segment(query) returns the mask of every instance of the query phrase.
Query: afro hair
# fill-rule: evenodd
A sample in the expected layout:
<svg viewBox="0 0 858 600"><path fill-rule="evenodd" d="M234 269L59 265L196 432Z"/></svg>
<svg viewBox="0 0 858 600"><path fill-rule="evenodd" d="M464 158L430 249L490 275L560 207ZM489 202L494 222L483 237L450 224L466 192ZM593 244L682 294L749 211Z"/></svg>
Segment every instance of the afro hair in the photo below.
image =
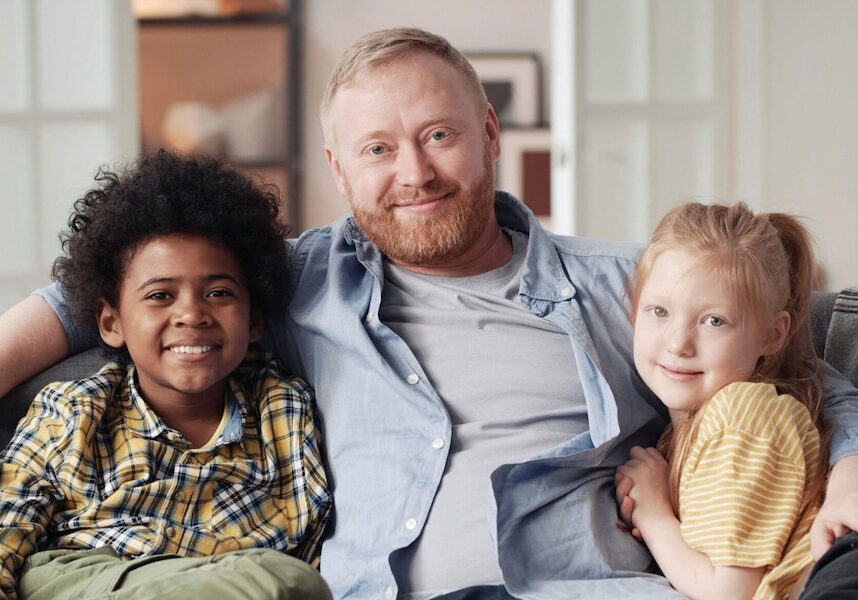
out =
<svg viewBox="0 0 858 600"><path fill-rule="evenodd" d="M95 333L99 300L118 306L120 287L132 254L146 241L172 234L199 235L231 251L238 261L249 290L252 309L267 318L284 300L289 255L285 241L290 229L281 219L278 190L273 186L262 186L211 157L184 157L163 149L141 157L118 174L102 166L95 178L98 185L75 202L68 224L69 228L60 235L63 253L53 264L52 277L62 286L70 315Z"/></svg>

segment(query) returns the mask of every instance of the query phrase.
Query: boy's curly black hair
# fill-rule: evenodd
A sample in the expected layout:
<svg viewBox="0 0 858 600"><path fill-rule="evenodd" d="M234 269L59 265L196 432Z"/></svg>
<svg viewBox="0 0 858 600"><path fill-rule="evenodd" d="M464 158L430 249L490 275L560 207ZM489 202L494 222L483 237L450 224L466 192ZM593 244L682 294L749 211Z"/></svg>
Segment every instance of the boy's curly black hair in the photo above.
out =
<svg viewBox="0 0 858 600"><path fill-rule="evenodd" d="M261 186L215 159L207 157L184 157L163 149L141 157L122 172L115 173L102 166L95 178L98 185L76 201L68 223L69 229L61 234L63 253L53 264L52 277L62 286L71 315L88 328L96 329L98 301L104 298L111 306L118 307L120 287L130 257L142 243L168 234L193 234L202 236L231 251L238 261L249 290L252 309L268 317L284 299L288 264L286 239L290 229L280 218L278 193L274 186Z"/></svg>

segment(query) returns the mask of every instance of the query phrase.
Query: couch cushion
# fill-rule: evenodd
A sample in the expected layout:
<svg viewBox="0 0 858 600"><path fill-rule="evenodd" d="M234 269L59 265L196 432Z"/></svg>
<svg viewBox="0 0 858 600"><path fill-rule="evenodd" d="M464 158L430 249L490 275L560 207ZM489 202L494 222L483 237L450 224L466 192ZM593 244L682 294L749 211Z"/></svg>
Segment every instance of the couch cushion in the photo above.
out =
<svg viewBox="0 0 858 600"><path fill-rule="evenodd" d="M18 422L25 414L32 400L45 385L52 382L74 380L97 372L108 360L99 349L92 349L70 357L37 375L11 391L4 397L0 399L0 447L4 447L13 434Z"/></svg>

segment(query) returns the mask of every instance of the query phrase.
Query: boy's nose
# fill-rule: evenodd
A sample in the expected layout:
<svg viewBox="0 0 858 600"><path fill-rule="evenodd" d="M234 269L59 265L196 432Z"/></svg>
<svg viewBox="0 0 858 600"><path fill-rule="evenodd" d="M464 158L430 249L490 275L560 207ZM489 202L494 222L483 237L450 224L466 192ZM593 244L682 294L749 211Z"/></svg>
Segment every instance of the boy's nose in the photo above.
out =
<svg viewBox="0 0 858 600"><path fill-rule="evenodd" d="M211 324L211 317L200 300L196 299L187 299L176 303L173 319L175 325L180 326L201 327L206 326Z"/></svg>

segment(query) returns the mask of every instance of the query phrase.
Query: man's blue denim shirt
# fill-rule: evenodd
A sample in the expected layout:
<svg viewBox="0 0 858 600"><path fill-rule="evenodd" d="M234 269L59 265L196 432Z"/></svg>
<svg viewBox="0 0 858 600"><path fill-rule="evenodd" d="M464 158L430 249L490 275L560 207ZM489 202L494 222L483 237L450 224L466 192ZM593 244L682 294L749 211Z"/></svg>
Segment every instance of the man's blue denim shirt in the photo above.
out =
<svg viewBox="0 0 858 600"><path fill-rule="evenodd" d="M528 233L529 238L520 288L521 306L568 332L586 401L590 429L562 445L520 464L503 465L492 474L486 501L507 589L518 597L543 598L681 597L660 576L643 574L651 559L641 544L618 529L613 487L614 468L627 459L631 445L653 445L667 422L663 408L638 377L633 365L627 287L640 245L553 235L545 231L526 207L505 192L496 193L496 213L501 226ZM394 598L398 588L388 560L393 552L412 543L419 536L445 469L451 438L451 421L440 398L407 344L377 318L384 282L382 257L349 216L304 234L293 243L292 294L279 317L269 322L269 342L291 367L314 386L336 514L323 547L321 569L336 598ZM825 416L839 424L832 441L832 459L858 453L858 392L832 370ZM74 351L82 349L82 331L64 318L56 288L39 291L61 315Z"/></svg>

